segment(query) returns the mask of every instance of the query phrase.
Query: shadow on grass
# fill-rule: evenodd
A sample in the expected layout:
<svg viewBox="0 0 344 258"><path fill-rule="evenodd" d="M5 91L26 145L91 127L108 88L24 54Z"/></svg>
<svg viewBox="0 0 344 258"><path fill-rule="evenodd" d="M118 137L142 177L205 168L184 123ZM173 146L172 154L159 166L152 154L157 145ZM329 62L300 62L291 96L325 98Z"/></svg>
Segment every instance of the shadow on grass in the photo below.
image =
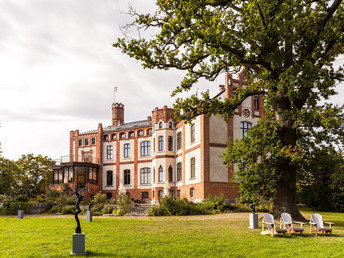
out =
<svg viewBox="0 0 344 258"><path fill-rule="evenodd" d="M109 253L97 252L87 251L87 257L114 257L117 255L114 253Z"/></svg>

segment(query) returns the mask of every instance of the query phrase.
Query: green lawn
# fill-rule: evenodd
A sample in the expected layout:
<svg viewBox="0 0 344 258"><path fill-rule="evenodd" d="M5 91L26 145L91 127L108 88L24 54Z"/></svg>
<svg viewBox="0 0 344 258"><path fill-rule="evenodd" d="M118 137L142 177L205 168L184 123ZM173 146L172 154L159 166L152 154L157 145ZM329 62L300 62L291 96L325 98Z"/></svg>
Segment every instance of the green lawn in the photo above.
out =
<svg viewBox="0 0 344 258"><path fill-rule="evenodd" d="M86 250L89 256L114 257L238 257L248 256L253 257L283 256L314 257L344 257L344 213L321 213L326 221L335 222L332 237L321 235L309 235L309 228L308 224L304 235L280 236L260 235L261 229L248 229L248 214L234 218L225 218L210 216L203 216L201 220L197 217L186 218L178 217L134 219L122 217L112 218L100 218L94 217L94 222L86 223L85 217L81 218L82 231L86 234ZM0 257L68 257L72 250L72 237L76 224L74 218L36 218L27 216L22 220L12 217L0 217ZM311 212L304 209L303 213L306 218L310 217Z"/></svg>

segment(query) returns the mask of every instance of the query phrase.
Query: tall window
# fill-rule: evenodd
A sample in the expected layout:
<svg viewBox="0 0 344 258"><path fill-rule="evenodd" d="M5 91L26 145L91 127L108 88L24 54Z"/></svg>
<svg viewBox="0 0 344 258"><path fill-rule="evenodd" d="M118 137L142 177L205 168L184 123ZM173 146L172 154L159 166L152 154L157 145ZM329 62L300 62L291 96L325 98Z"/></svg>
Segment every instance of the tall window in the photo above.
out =
<svg viewBox="0 0 344 258"><path fill-rule="evenodd" d="M113 171L107 171L107 186L112 186L113 184Z"/></svg>
<svg viewBox="0 0 344 258"><path fill-rule="evenodd" d="M194 188L190 188L190 197L194 197L195 195L195 189Z"/></svg>
<svg viewBox="0 0 344 258"><path fill-rule="evenodd" d="M246 134L248 130L252 128L252 124L248 122L241 122L240 125L240 138L243 138Z"/></svg>
<svg viewBox="0 0 344 258"><path fill-rule="evenodd" d="M161 121L159 124L159 128L162 128L163 127L163 123Z"/></svg>
<svg viewBox="0 0 344 258"><path fill-rule="evenodd" d="M143 130L139 130L138 134L139 136L143 136Z"/></svg>
<svg viewBox="0 0 344 258"><path fill-rule="evenodd" d="M163 192L164 191L160 190L158 192L158 197L159 199L163 197Z"/></svg>
<svg viewBox="0 0 344 258"><path fill-rule="evenodd" d="M88 179L89 177L89 183L92 184L97 184L97 168L89 168L89 174Z"/></svg>
<svg viewBox="0 0 344 258"><path fill-rule="evenodd" d="M168 171L169 182L173 182L173 171L172 166L169 166Z"/></svg>
<svg viewBox="0 0 344 258"><path fill-rule="evenodd" d="M182 164L180 161L177 165L177 181L181 181L182 179Z"/></svg>
<svg viewBox="0 0 344 258"><path fill-rule="evenodd" d="M110 145L108 146L107 147L107 159L112 159L113 157L113 147L114 146Z"/></svg>
<svg viewBox="0 0 344 258"><path fill-rule="evenodd" d="M195 158L191 158L191 179L195 178Z"/></svg>
<svg viewBox="0 0 344 258"><path fill-rule="evenodd" d="M169 128L172 128L172 122L170 120L169 124Z"/></svg>
<svg viewBox="0 0 344 258"><path fill-rule="evenodd" d="M191 143L194 143L195 141L195 124L191 124Z"/></svg>
<svg viewBox="0 0 344 258"><path fill-rule="evenodd" d="M96 144L96 138L92 138L91 141L92 146L93 145Z"/></svg>
<svg viewBox="0 0 344 258"><path fill-rule="evenodd" d="M173 151L173 138L174 137L170 136L168 138L168 149L169 151Z"/></svg>
<svg viewBox="0 0 344 258"><path fill-rule="evenodd" d="M255 110L259 110L259 96L254 96L254 108Z"/></svg>
<svg viewBox="0 0 344 258"><path fill-rule="evenodd" d="M104 141L107 141L108 139L108 135L104 135L103 138Z"/></svg>
<svg viewBox="0 0 344 258"><path fill-rule="evenodd" d="M156 181L155 167L153 167L153 183L157 182Z"/></svg>
<svg viewBox="0 0 344 258"><path fill-rule="evenodd" d="M130 138L134 137L134 132L130 131L132 132L129 132L129 136Z"/></svg>
<svg viewBox="0 0 344 258"><path fill-rule="evenodd" d="M141 156L150 156L151 152L151 147L150 149L151 145L150 147L151 144L150 141L143 141L145 142L141 142Z"/></svg>
<svg viewBox="0 0 344 258"><path fill-rule="evenodd" d="M159 168L159 171L158 182L163 182L163 169L161 165Z"/></svg>
<svg viewBox="0 0 344 258"><path fill-rule="evenodd" d="M151 182L151 169L149 168L142 168L140 171L140 183L143 184L150 184Z"/></svg>
<svg viewBox="0 0 344 258"><path fill-rule="evenodd" d="M129 158L130 156L130 144L126 143L128 144L124 144L124 158Z"/></svg>
<svg viewBox="0 0 344 258"><path fill-rule="evenodd" d="M148 129L148 135L151 135L152 133L152 129Z"/></svg>
<svg viewBox="0 0 344 258"><path fill-rule="evenodd" d="M124 183L125 185L129 185L130 183L130 170L124 170Z"/></svg>
<svg viewBox="0 0 344 258"><path fill-rule="evenodd" d="M178 150L182 148L182 134L180 131L177 135L177 148Z"/></svg>
<svg viewBox="0 0 344 258"><path fill-rule="evenodd" d="M153 154L155 151L155 138L153 138Z"/></svg>
<svg viewBox="0 0 344 258"><path fill-rule="evenodd" d="M82 140L80 138L78 141L78 146L82 146Z"/></svg>
<svg viewBox="0 0 344 258"><path fill-rule="evenodd" d="M159 146L158 149L159 151L163 151L163 136L159 136L158 138L158 142Z"/></svg>
<svg viewBox="0 0 344 258"><path fill-rule="evenodd" d="M89 144L89 139L87 137L84 141L85 146L88 146Z"/></svg>

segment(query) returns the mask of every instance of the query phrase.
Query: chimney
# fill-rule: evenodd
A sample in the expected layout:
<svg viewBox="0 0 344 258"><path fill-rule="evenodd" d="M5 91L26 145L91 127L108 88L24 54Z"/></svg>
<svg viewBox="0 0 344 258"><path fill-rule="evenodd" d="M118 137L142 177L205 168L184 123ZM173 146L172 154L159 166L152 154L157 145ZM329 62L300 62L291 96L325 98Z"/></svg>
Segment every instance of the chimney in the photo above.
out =
<svg viewBox="0 0 344 258"><path fill-rule="evenodd" d="M117 125L122 125L124 122L124 105L121 103L117 103L117 102L112 104L112 125L119 126Z"/></svg>

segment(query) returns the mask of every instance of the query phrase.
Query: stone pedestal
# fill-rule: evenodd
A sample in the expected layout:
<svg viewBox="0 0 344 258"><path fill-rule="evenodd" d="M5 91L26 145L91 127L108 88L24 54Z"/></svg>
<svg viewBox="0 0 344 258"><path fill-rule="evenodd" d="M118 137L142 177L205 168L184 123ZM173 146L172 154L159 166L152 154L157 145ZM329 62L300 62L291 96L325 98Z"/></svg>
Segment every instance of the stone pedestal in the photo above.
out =
<svg viewBox="0 0 344 258"><path fill-rule="evenodd" d="M253 213L249 214L249 228L253 229L257 229L258 227L258 214L254 214Z"/></svg>
<svg viewBox="0 0 344 258"><path fill-rule="evenodd" d="M92 222L92 211L87 211L86 214L86 222Z"/></svg>
<svg viewBox="0 0 344 258"><path fill-rule="evenodd" d="M85 250L85 233L73 233L73 249L71 255L85 255L88 253Z"/></svg>
<svg viewBox="0 0 344 258"><path fill-rule="evenodd" d="M18 210L18 219L23 219L24 214L23 210Z"/></svg>

